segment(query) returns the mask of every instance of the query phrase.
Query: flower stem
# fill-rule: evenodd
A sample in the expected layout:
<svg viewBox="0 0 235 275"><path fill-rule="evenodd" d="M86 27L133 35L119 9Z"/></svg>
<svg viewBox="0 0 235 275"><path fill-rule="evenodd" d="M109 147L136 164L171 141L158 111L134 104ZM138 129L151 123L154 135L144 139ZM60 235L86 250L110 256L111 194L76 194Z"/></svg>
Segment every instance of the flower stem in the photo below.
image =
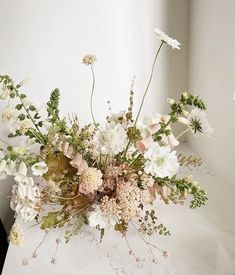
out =
<svg viewBox="0 0 235 275"><path fill-rule="evenodd" d="M144 102L146 96L152 80L155 64L157 60L157 58L162 47L164 43L163 41L162 41L158 49L153 62L150 76L149 80L147 85L143 96L141 102L140 107L138 111L136 119L134 123L134 126L136 126L136 124L139 118Z"/></svg>
<svg viewBox="0 0 235 275"><path fill-rule="evenodd" d="M93 80L91 93L90 100L90 108L91 114L93 121L93 122L96 126L96 121L94 116L93 107L93 98L95 83L96 79L95 81L95 75L94 70L92 64L90 66L92 74L92 78Z"/></svg>
<svg viewBox="0 0 235 275"><path fill-rule="evenodd" d="M177 136L176 140L177 138L177 140L182 136L190 130L188 129L185 130Z"/></svg>

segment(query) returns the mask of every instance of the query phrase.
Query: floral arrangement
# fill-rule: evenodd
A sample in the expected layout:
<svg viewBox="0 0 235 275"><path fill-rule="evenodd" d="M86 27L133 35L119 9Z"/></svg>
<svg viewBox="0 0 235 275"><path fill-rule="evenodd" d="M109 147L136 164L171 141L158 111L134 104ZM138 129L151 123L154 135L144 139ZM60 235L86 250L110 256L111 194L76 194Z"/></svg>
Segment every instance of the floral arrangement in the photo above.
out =
<svg viewBox="0 0 235 275"><path fill-rule="evenodd" d="M20 246L24 244L24 235L20 223L33 221L46 232L56 227L64 228L66 243L74 235L78 234L84 225L100 230L101 240L107 230L115 230L124 236L132 255L134 255L127 240L128 227L133 226L144 241L144 235L151 235L155 233L166 236L171 234L163 224L158 222L153 201L161 199L166 203L183 204L187 197L191 197L190 207L194 209L204 204L207 199L205 191L201 189L198 182L192 181L192 177L177 178L177 174L181 165L194 166L201 165L201 159L186 156L178 155L174 148L179 145L179 138L189 130L194 135L201 135L210 136L213 130L208 123L205 104L200 97L184 92L178 101L168 98L170 110L167 115L157 114L140 119L141 110L152 80L156 61L163 46L167 45L180 50L180 43L155 28L156 37L161 41L155 56L149 80L136 116L133 113L134 94L133 90L134 80L131 86L128 110L116 114L111 112L102 126L97 122L93 110L93 96L95 85L94 64L96 60L96 55L86 55L82 62L90 68L93 80L90 101L90 107L92 123L80 127L76 114L68 119L60 117L59 103L60 93L58 89L53 90L47 105L47 111L46 118L32 103L25 94L21 92L24 81L16 85L8 75L0 75L0 82L2 86L2 92L0 99L9 101L1 116L2 122L8 126L9 131L8 138L15 138L22 137L28 146L15 147L2 139L0 169L1 180L11 176L14 180L10 205L17 219L10 232L9 239L13 244ZM185 124L185 129L178 137L174 136L171 125L177 123ZM156 248L162 252L163 256L167 256L167 252L146 241L149 248Z"/></svg>

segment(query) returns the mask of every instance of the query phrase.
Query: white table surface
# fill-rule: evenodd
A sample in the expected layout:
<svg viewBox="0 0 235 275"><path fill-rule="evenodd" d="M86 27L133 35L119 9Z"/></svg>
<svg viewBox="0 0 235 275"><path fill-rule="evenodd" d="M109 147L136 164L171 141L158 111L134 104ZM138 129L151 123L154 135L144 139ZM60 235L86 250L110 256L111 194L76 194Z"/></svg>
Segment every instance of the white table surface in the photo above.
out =
<svg viewBox="0 0 235 275"><path fill-rule="evenodd" d="M133 257L128 254L128 249L124 240L118 233L110 232L105 236L103 242L99 244L97 235L92 232L82 233L79 237L75 237L66 245L63 240L59 245L56 264L51 264L51 259L55 252L56 244L60 231L56 230L49 233L47 239L39 250L36 258L30 259L28 265L23 265L22 260L30 258L34 249L40 242L44 235L40 229L34 228L26 231L26 244L22 249L10 245L8 251L2 275L65 275L88 275L92 274L99 275L125 274L130 275L151 275L235 275L235 240L234 201L235 194L233 189L227 185L210 170L207 165L204 165L205 170L197 169L194 173L195 177L199 180L207 191L210 199L205 207L194 211L185 206L165 206L161 202L157 202L156 208L158 212L159 221L162 221L170 230L173 236L165 237L155 235L151 238L151 242L169 251L169 258L164 258L158 251L154 252L159 263L153 263L149 260L150 254L146 245L134 231L130 231L128 238L137 256L147 259L136 263ZM182 147L183 151L188 152L192 151L187 147ZM192 172L184 169L188 174Z"/></svg>

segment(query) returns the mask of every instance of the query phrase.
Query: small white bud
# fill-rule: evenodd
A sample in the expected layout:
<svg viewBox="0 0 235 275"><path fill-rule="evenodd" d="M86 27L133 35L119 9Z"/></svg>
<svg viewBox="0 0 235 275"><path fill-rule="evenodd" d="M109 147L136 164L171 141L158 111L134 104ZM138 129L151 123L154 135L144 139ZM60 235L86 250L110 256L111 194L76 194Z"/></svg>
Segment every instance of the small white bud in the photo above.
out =
<svg viewBox="0 0 235 275"><path fill-rule="evenodd" d="M167 102L171 105L175 103L175 100L171 98L167 98Z"/></svg>

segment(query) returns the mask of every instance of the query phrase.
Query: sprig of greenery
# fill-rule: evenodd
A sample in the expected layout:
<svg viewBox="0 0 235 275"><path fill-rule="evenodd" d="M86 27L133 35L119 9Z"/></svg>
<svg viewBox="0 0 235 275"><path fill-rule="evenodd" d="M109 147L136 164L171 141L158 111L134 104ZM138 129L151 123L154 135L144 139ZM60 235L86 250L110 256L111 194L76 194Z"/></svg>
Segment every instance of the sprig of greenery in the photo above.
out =
<svg viewBox="0 0 235 275"><path fill-rule="evenodd" d="M66 133L66 124L65 120L60 119L59 112L59 105L60 93L59 89L56 88L51 92L50 99L47 103L48 121L49 122L58 129L60 133Z"/></svg>
<svg viewBox="0 0 235 275"><path fill-rule="evenodd" d="M155 141L161 141L162 139L161 135L171 135L171 130L167 127L172 123L176 123L178 120L178 116L183 114L184 108L188 106L193 106L203 110L206 110L206 106L202 99L198 96L195 96L186 92L181 95L181 96L178 103L174 102L171 106L171 111L169 114L169 120L166 122L162 122L160 123L161 127L157 133L153 136Z"/></svg>
<svg viewBox="0 0 235 275"><path fill-rule="evenodd" d="M188 178L177 179L175 175L174 177L170 178L167 177L162 179L163 178L155 178L155 181L161 186L166 186L170 188L172 194L166 199L164 200L167 204L169 199L170 200L175 203L177 201L181 202L186 198L182 195L186 192L191 195L193 196L193 198L190 204L190 208L194 209L201 206L205 204L206 200L208 200L207 195L206 197L206 192L200 188L198 184L194 182L190 182Z"/></svg>
<svg viewBox="0 0 235 275"><path fill-rule="evenodd" d="M20 83L15 86L14 81L7 75L0 75L0 83L1 83L9 90L9 94L10 98L17 98L20 100L20 104L16 104L15 108L19 111L23 109L25 112L25 114L21 113L18 117L19 120L22 121L26 119L26 118L30 120L33 124L35 128L36 129L31 129L26 132L25 135L31 138L34 138L36 142L40 143L44 145L46 142L45 138L40 129L43 125L42 121L40 120L40 116L35 106L31 104L30 104L28 108L25 104L24 100L26 97L26 95L20 92L19 89L22 85L22 83ZM9 137L13 137L20 136L23 135L18 131L17 130L15 134L9 134L8 138Z"/></svg>

